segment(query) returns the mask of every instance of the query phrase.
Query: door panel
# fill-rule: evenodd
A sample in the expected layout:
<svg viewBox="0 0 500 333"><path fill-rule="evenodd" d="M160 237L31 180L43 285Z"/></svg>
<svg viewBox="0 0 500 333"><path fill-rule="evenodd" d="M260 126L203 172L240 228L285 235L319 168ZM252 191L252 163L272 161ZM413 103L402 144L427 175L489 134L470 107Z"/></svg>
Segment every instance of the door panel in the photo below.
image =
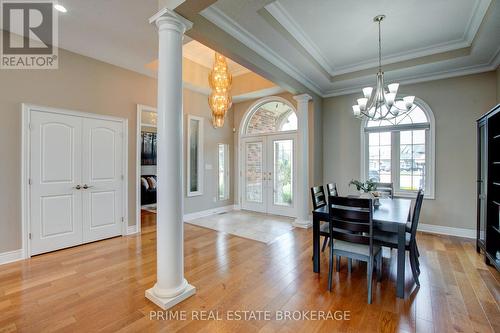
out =
<svg viewBox="0 0 500 333"><path fill-rule="evenodd" d="M84 187L82 191L83 227L83 236L84 242L88 242L120 235L122 234L122 150L123 146L122 129L122 124L116 121L92 119L84 119L83 124L83 155L82 182Z"/></svg>
<svg viewBox="0 0 500 333"><path fill-rule="evenodd" d="M268 213L294 217L296 216L295 193L296 193L295 174L296 170L295 153L296 138L295 135L285 134L287 135L274 135L268 137L268 143L271 165L267 166L270 173L269 180L269 202Z"/></svg>
<svg viewBox="0 0 500 333"><path fill-rule="evenodd" d="M31 163L30 167L32 184L30 188L31 247L31 254L34 255L76 245L82 243L82 229L81 192L75 188L81 181L81 132L82 118L44 112L31 111L30 156Z"/></svg>
<svg viewBox="0 0 500 333"><path fill-rule="evenodd" d="M267 212L267 197L266 180L264 170L266 163L266 153L265 140L262 138L243 139L243 188L242 208L244 209L262 212Z"/></svg>

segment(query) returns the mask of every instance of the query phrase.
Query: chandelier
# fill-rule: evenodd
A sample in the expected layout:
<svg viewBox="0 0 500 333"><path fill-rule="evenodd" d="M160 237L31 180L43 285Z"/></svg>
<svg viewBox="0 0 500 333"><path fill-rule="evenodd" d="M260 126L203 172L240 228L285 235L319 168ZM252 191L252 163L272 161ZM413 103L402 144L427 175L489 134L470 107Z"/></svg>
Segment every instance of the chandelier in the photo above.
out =
<svg viewBox="0 0 500 333"><path fill-rule="evenodd" d="M408 96L401 99L396 98L399 86L398 83L389 84L386 89L384 85L384 72L382 71L381 58L381 23L384 19L386 15L378 15L372 20L378 24L379 59L379 63L375 89L372 87L366 87L362 89L364 97L357 99L357 105L352 106L354 116L361 119L365 117L371 120L393 119L399 115L409 112L414 108L414 102L415 96Z"/></svg>
<svg viewBox="0 0 500 333"><path fill-rule="evenodd" d="M231 108L232 102L232 98L230 94L230 89L232 81L232 77L228 70L226 58L222 55L216 52L215 57L214 65L212 70L209 74L208 80L212 91L209 96L208 101L210 107L212 111L212 123L215 128L223 127L226 113Z"/></svg>

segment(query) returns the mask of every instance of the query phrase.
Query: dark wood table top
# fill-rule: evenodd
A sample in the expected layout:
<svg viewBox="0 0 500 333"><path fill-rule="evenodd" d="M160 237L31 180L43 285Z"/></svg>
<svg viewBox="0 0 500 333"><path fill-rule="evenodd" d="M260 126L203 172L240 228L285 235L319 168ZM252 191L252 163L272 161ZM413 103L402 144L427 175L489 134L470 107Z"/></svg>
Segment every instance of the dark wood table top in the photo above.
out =
<svg viewBox="0 0 500 333"><path fill-rule="evenodd" d="M390 231L397 231L398 226L402 224L406 225L411 207L412 203L410 199L405 199L397 198L395 199L380 199L380 206L374 208L373 218L375 223L377 223L380 229ZM328 221L328 206L324 206L313 211L313 214L318 216L323 220Z"/></svg>

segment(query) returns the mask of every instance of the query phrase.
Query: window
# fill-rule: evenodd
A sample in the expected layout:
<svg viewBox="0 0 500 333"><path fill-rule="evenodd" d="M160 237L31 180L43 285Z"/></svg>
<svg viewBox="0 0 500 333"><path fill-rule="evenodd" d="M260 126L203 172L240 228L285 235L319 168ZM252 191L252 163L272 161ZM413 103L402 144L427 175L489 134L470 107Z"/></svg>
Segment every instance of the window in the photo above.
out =
<svg viewBox="0 0 500 333"><path fill-rule="evenodd" d="M229 144L218 144L218 201L229 200Z"/></svg>
<svg viewBox="0 0 500 333"><path fill-rule="evenodd" d="M371 121L366 121L363 127L362 143L364 151L362 165L363 178L385 183L393 182L396 196L413 196L420 188L424 189L427 198L434 198L434 117L429 107L421 101L416 101L416 108L408 113L397 117L391 120Z"/></svg>
<svg viewBox="0 0 500 333"><path fill-rule="evenodd" d="M244 134L249 135L263 134L276 132L293 131L297 130L297 117L293 109L288 104L281 101L268 101L257 106L246 124Z"/></svg>

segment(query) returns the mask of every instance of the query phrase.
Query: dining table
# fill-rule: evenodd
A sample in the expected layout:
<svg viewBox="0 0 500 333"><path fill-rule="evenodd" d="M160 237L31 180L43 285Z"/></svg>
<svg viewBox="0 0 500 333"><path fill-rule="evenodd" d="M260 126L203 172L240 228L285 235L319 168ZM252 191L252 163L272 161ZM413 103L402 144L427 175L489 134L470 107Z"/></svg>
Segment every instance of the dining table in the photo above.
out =
<svg viewBox="0 0 500 333"><path fill-rule="evenodd" d="M373 217L374 228L379 232L384 232L397 234L398 243L397 252L397 276L396 293L398 298L404 298L405 272L406 231L406 226L409 219L412 203L410 199L396 198L380 198L378 206L374 206ZM320 273L320 222L331 222L328 205L313 210L313 269L315 273Z"/></svg>

